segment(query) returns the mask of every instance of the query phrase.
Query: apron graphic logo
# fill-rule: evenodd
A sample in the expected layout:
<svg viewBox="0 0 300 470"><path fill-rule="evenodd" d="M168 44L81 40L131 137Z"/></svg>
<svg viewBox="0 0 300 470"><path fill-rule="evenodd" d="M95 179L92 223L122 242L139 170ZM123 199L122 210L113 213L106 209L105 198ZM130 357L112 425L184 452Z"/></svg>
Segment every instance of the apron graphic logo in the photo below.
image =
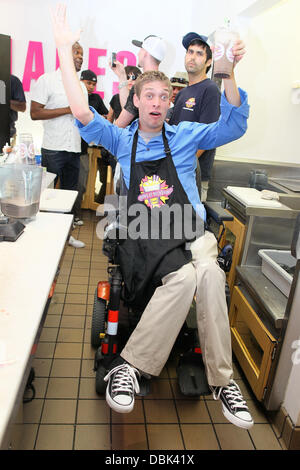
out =
<svg viewBox="0 0 300 470"><path fill-rule="evenodd" d="M187 108L191 108L195 106L196 102L195 103L195 98L190 98L186 101L185 105Z"/></svg>
<svg viewBox="0 0 300 470"><path fill-rule="evenodd" d="M151 176L145 176L141 181L139 187L140 191L140 195L138 196L138 200L145 203L148 208L152 209L155 207L160 207L165 204L167 199L169 199L169 195L173 192L173 187L168 187L165 180L161 179L158 175L153 175Z"/></svg>

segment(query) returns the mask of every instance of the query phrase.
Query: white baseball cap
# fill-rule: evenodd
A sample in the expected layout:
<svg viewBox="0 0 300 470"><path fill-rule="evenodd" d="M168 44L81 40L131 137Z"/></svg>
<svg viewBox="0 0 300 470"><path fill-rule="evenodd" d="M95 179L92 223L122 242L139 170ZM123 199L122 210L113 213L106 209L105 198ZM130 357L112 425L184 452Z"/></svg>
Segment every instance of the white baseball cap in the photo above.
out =
<svg viewBox="0 0 300 470"><path fill-rule="evenodd" d="M153 35L149 35L142 41L136 40L132 40L132 44L133 44L138 47L140 47L146 50L150 55L156 59L161 62L164 59L166 51L166 45L163 39L157 36Z"/></svg>

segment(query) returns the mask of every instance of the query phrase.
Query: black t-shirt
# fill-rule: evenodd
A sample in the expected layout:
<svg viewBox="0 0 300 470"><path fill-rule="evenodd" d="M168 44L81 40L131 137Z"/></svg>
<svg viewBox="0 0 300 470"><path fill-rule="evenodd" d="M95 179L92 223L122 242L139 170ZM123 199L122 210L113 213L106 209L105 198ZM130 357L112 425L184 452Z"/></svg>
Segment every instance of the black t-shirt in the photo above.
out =
<svg viewBox="0 0 300 470"><path fill-rule="evenodd" d="M97 93L93 93L88 96L89 105L93 107L100 115L107 115L108 113L108 111L101 97Z"/></svg>
<svg viewBox="0 0 300 470"><path fill-rule="evenodd" d="M215 82L209 79L206 79L200 82L182 89L178 94L175 101L172 115L169 124L172 125L176 125L180 122L184 121L205 123L207 124L215 122L219 119L220 113L220 99L221 93ZM201 180L208 181L210 177L215 154L215 149L210 150L206 150L199 159L199 163L201 168Z"/></svg>
<svg viewBox="0 0 300 470"><path fill-rule="evenodd" d="M26 100L22 84L18 77L11 75L10 78L11 96L11 100L13 100L21 102L26 102ZM18 117L18 112L11 109L10 110L9 114L10 120L10 137L14 136L16 132L15 123L17 121Z"/></svg>
<svg viewBox="0 0 300 470"><path fill-rule="evenodd" d="M108 111L102 99L99 95L100 94L93 93L88 95L88 99L89 105L93 107L100 115L107 115ZM83 154L87 153L88 143L82 139L81 140L81 153Z"/></svg>
<svg viewBox="0 0 300 470"><path fill-rule="evenodd" d="M114 95L109 103L114 112L114 117L116 120L119 116L122 110L121 104L120 103L119 94L115 94L117 95Z"/></svg>

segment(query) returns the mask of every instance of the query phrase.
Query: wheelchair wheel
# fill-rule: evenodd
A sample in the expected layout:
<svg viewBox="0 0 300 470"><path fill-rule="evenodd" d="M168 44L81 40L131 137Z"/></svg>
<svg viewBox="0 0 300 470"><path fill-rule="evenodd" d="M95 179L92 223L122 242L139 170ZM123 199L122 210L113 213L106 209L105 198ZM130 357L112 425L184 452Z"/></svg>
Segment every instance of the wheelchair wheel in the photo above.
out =
<svg viewBox="0 0 300 470"><path fill-rule="evenodd" d="M105 377L107 373L106 369L102 366L100 366L97 368L96 375L96 393L100 395L101 395L105 394L106 390L107 382L104 381L104 377Z"/></svg>
<svg viewBox="0 0 300 470"><path fill-rule="evenodd" d="M101 345L101 341L100 334L105 332L106 307L106 301L103 299L99 299L97 294L97 290L96 288L94 299L93 313L92 317L91 336L91 343L92 347L97 348Z"/></svg>

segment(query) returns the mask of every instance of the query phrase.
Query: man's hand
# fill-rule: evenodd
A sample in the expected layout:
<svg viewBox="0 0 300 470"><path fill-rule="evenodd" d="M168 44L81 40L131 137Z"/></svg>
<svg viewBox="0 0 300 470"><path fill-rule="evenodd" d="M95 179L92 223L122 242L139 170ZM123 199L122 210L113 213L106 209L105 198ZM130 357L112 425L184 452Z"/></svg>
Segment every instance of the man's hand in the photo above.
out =
<svg viewBox="0 0 300 470"><path fill-rule="evenodd" d="M119 79L120 82L128 80L127 79L127 77L124 65L118 61L115 62L115 66L113 68L111 62L112 61L109 61L109 65L112 71L116 74Z"/></svg>
<svg viewBox="0 0 300 470"><path fill-rule="evenodd" d="M234 66L242 59L246 51L244 42L240 39L233 45L232 51L234 56Z"/></svg>
<svg viewBox="0 0 300 470"><path fill-rule="evenodd" d="M50 10L51 17L54 35L55 41L57 48L64 47L72 47L74 43L79 40L80 36L81 29L77 30L76 32L72 32L67 22L66 17L66 4L58 3L55 8L55 10L51 9Z"/></svg>

